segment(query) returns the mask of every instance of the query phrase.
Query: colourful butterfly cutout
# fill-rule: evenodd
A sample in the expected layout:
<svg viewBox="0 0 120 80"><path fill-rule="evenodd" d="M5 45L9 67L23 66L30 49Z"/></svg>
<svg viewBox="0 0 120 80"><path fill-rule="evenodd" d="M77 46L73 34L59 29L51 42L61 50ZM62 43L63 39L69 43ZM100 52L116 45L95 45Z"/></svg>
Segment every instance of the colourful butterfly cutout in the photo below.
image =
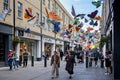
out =
<svg viewBox="0 0 120 80"><path fill-rule="evenodd" d="M85 14L79 14L75 16L75 18L80 17L82 20L84 18Z"/></svg>
<svg viewBox="0 0 120 80"><path fill-rule="evenodd" d="M60 26L59 28L60 22L55 22L54 27L53 33L54 32L56 33L60 31Z"/></svg>
<svg viewBox="0 0 120 80"><path fill-rule="evenodd" d="M30 31L31 33L30 28L26 28L25 32L28 33L30 33Z"/></svg>
<svg viewBox="0 0 120 80"><path fill-rule="evenodd" d="M92 25L94 26L98 26L98 22L97 21Z"/></svg>
<svg viewBox="0 0 120 80"><path fill-rule="evenodd" d="M89 24L92 25L94 25L94 21L92 19Z"/></svg>
<svg viewBox="0 0 120 80"><path fill-rule="evenodd" d="M86 24L88 21L85 17L85 20L84 18Z"/></svg>
<svg viewBox="0 0 120 80"><path fill-rule="evenodd" d="M76 16L75 10L73 5L72 4L72 9L71 14L74 16Z"/></svg>
<svg viewBox="0 0 120 80"><path fill-rule="evenodd" d="M82 28L83 26L83 22L80 22L80 24L78 24L78 27Z"/></svg>
<svg viewBox="0 0 120 80"><path fill-rule="evenodd" d="M93 1L92 3L95 7L96 5L96 9L97 8L101 6L101 1Z"/></svg>
<svg viewBox="0 0 120 80"><path fill-rule="evenodd" d="M96 14L97 16L98 10L96 10L90 14L86 15L90 18L95 18Z"/></svg>

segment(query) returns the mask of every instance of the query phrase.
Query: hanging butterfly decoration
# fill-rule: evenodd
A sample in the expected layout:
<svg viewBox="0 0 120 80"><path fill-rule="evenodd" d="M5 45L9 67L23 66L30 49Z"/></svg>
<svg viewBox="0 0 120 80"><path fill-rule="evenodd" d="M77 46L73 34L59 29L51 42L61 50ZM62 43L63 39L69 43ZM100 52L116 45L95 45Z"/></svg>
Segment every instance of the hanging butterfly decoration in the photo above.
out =
<svg viewBox="0 0 120 80"><path fill-rule="evenodd" d="M58 22L56 21L54 25L53 23L54 27L53 32L56 33L58 33L60 30L60 26L59 28L60 22Z"/></svg>
<svg viewBox="0 0 120 80"><path fill-rule="evenodd" d="M29 19L27 21L29 22L33 20L33 18L34 20L36 16L34 16L32 12L32 8L27 8L29 9L25 9L25 11L24 18Z"/></svg>
<svg viewBox="0 0 120 80"><path fill-rule="evenodd" d="M98 16L93 19L94 20L102 21L104 19L102 17Z"/></svg>
<svg viewBox="0 0 120 80"><path fill-rule="evenodd" d="M95 19L96 14L97 16L98 10L96 10L90 14L87 15L88 17L93 19L94 17Z"/></svg>
<svg viewBox="0 0 120 80"><path fill-rule="evenodd" d="M78 25L78 27L82 28L83 26L83 22L80 22Z"/></svg>
<svg viewBox="0 0 120 80"><path fill-rule="evenodd" d="M46 24L43 22L38 23L41 25L39 26L44 26Z"/></svg>
<svg viewBox="0 0 120 80"><path fill-rule="evenodd" d="M72 9L71 13L75 18L76 15L75 10L73 5L72 4Z"/></svg>
<svg viewBox="0 0 120 80"><path fill-rule="evenodd" d="M28 26L25 30L26 33L30 33L31 31L29 27Z"/></svg>
<svg viewBox="0 0 120 80"><path fill-rule="evenodd" d="M98 22L97 21L92 25L94 26L98 26Z"/></svg>
<svg viewBox="0 0 120 80"><path fill-rule="evenodd" d="M94 21L92 19L89 24L92 25L94 25Z"/></svg>
<svg viewBox="0 0 120 80"><path fill-rule="evenodd" d="M74 17L75 18L80 17L82 20L84 18L85 14L79 14Z"/></svg>
<svg viewBox="0 0 120 80"><path fill-rule="evenodd" d="M88 27L87 30L90 31L95 30L91 27Z"/></svg>
<svg viewBox="0 0 120 80"><path fill-rule="evenodd" d="M86 23L89 21L85 18L84 21Z"/></svg>
<svg viewBox="0 0 120 80"><path fill-rule="evenodd" d="M92 4L97 8L101 6L101 1L92 1Z"/></svg>
<svg viewBox="0 0 120 80"><path fill-rule="evenodd" d="M70 23L69 25L64 27L65 29L69 29L73 27Z"/></svg>
<svg viewBox="0 0 120 80"><path fill-rule="evenodd" d="M10 8L7 10L3 10L1 14L0 12L0 18L4 20L4 22L8 14L10 14L12 10Z"/></svg>
<svg viewBox="0 0 120 80"><path fill-rule="evenodd" d="M77 18L75 18L74 21L73 25L77 25L79 23L79 19Z"/></svg>

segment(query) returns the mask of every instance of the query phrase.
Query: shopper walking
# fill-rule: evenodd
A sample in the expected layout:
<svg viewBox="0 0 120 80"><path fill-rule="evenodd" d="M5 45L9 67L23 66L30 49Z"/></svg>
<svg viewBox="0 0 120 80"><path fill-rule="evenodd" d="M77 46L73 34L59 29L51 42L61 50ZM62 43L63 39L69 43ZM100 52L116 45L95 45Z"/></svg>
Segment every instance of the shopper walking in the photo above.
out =
<svg viewBox="0 0 120 80"><path fill-rule="evenodd" d="M15 70L17 68L18 70L18 58L14 50L13 59L13 65Z"/></svg>
<svg viewBox="0 0 120 80"><path fill-rule="evenodd" d="M62 60L64 55L62 50L60 50L60 56L62 62Z"/></svg>
<svg viewBox="0 0 120 80"><path fill-rule="evenodd" d="M100 56L99 52L96 50L94 54L94 55L95 67L97 67L98 61L98 60Z"/></svg>
<svg viewBox="0 0 120 80"><path fill-rule="evenodd" d="M9 70L12 70L12 66L13 58L13 51L11 50L9 50L8 55L8 64L10 68Z"/></svg>
<svg viewBox="0 0 120 80"><path fill-rule="evenodd" d="M65 57L66 63L65 71L66 70L68 72L70 76L69 75L70 80L72 78L72 74L74 74L74 70L73 72L75 60L74 54L73 56L72 53L69 49L68 51L68 55Z"/></svg>
<svg viewBox="0 0 120 80"><path fill-rule="evenodd" d="M23 67L27 67L28 59L29 52L27 50L26 48L23 54Z"/></svg>
<svg viewBox="0 0 120 80"><path fill-rule="evenodd" d="M54 55L52 55L51 60L52 72L52 79L56 78L54 77L59 77L59 69L60 61L60 57L59 57L57 52L55 51L54 50Z"/></svg>

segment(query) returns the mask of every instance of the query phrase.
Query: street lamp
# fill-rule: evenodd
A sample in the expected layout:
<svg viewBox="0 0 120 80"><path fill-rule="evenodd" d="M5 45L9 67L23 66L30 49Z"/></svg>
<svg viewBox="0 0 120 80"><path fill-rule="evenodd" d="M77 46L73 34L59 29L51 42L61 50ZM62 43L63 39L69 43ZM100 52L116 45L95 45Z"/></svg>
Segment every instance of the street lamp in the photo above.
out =
<svg viewBox="0 0 120 80"><path fill-rule="evenodd" d="M31 42L31 66L34 66L34 50L33 52L34 49L33 48L34 44L35 43Z"/></svg>

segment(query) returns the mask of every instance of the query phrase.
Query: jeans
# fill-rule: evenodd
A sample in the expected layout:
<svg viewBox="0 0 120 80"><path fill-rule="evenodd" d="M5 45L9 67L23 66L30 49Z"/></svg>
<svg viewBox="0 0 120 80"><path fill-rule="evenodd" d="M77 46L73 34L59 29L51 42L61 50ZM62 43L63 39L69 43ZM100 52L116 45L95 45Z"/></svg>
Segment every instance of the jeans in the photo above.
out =
<svg viewBox="0 0 120 80"><path fill-rule="evenodd" d="M13 59L9 59L8 62L8 64L10 68L11 71L12 69L12 65Z"/></svg>

